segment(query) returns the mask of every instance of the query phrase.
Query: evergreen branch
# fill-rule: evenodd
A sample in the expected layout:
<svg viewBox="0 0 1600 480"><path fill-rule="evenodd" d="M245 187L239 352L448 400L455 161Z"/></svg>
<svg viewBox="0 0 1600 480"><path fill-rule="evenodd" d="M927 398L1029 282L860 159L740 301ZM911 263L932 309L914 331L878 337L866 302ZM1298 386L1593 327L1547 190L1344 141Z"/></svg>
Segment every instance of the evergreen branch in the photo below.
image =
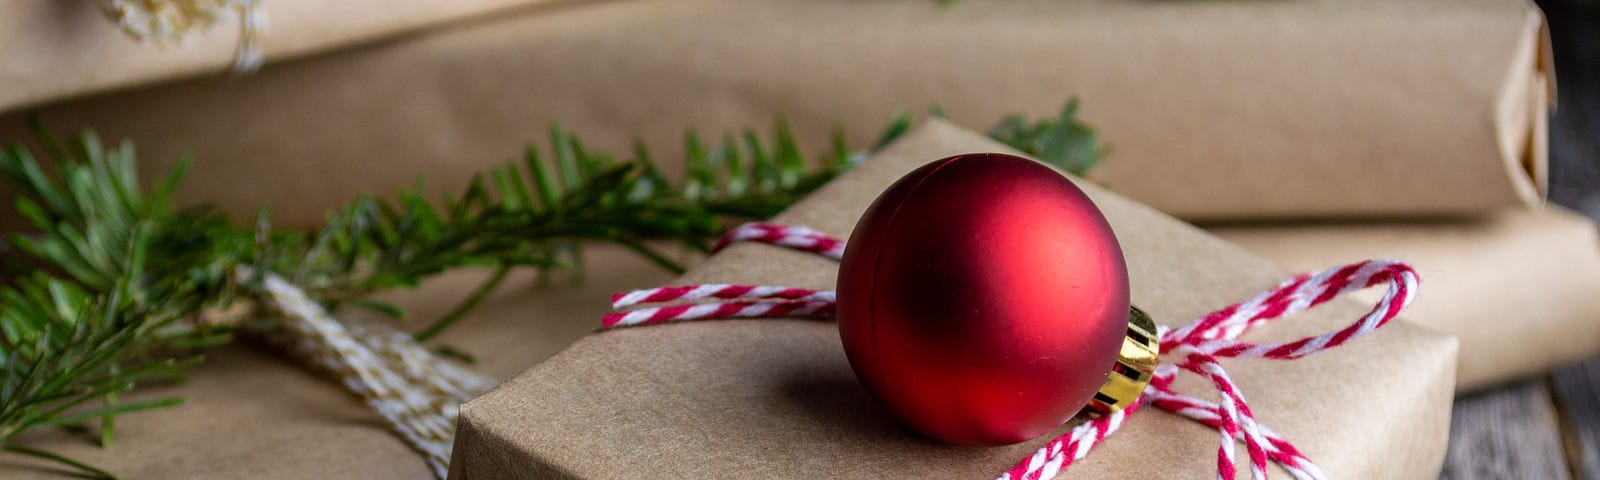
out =
<svg viewBox="0 0 1600 480"><path fill-rule="evenodd" d="M195 317L215 286L190 270L201 256L182 252L193 232L185 231L187 225L206 225L205 214L178 214L171 208L169 187L144 194L136 181L131 146L105 149L90 132L68 149L41 128L40 135L56 166L48 172L17 145L0 152L0 175L18 194L16 210L38 230L37 234L8 236L8 242L26 258L7 257L11 271L26 272L6 279L0 290L0 401L0 445L6 450L47 459L99 476L104 473L86 465L12 444L14 435L32 428L74 425L91 420L101 420L101 443L110 442L114 415L177 404L180 398L118 404L118 394L132 389L138 381L178 377L181 370L199 359L184 353L191 347L217 343L226 337L224 329L182 321ZM98 399L104 406L88 406Z"/></svg>
<svg viewBox="0 0 1600 480"><path fill-rule="evenodd" d="M8 445L0 447L3 451L40 458L53 462L62 464L75 469L74 475L81 478L115 480L116 476L106 471L61 455L17 445Z"/></svg>
<svg viewBox="0 0 1600 480"><path fill-rule="evenodd" d="M14 207L38 232L6 237L21 255L6 258L9 276L0 282L0 446L8 451L50 459L91 475L110 476L83 463L10 443L17 433L30 429L100 420L102 444L110 442L116 415L177 404L178 398L119 404L117 396L145 380L175 377L199 359L188 352L229 341L233 330L267 334L282 326L258 318L231 325L207 320L205 312L224 309L236 301L260 302L264 275L274 273L289 279L330 310L345 303L402 319L399 308L368 299L372 293L391 288L416 286L432 276L460 268L490 268L495 272L458 305L417 333L418 340L430 339L470 312L515 268L581 268L581 245L600 242L620 245L671 271L684 267L660 248L670 244L701 252L734 221L771 217L866 158L871 151L854 151L836 130L830 151L816 160L803 155L789 127L780 120L769 137L748 130L710 143L691 130L684 138L685 169L682 181L669 180L641 144L625 160L585 147L577 137L557 126L550 129L548 159L536 146L527 148L521 161L501 164L475 176L461 192L428 200L421 183L387 198L363 196L329 214L323 228L307 231L273 228L264 209L248 224L237 224L213 208L175 208L172 198L188 162L184 161L152 191L140 189L131 143L106 148L90 131L68 146L40 127L37 135L54 167L46 169L19 145L0 151L0 178L18 193ZM1081 174L1105 153L1091 128L1075 119L1076 100L1056 118L1034 123L1010 117L990 135L1065 170ZM910 115L894 115L872 151L888 144L909 130ZM254 273L238 277L239 265Z"/></svg>
<svg viewBox="0 0 1600 480"><path fill-rule="evenodd" d="M1109 153L1109 148L1100 143L1093 128L1077 119L1078 98L1071 98L1056 118L1031 121L1020 115L1010 115L988 133L990 137L1042 160L1064 171L1082 176Z"/></svg>
<svg viewBox="0 0 1600 480"><path fill-rule="evenodd" d="M499 266L494 272L489 279L476 288L466 299L436 321L415 334L415 339L419 342L426 342L453 324L474 308L492 293L506 277L511 270L511 266Z"/></svg>

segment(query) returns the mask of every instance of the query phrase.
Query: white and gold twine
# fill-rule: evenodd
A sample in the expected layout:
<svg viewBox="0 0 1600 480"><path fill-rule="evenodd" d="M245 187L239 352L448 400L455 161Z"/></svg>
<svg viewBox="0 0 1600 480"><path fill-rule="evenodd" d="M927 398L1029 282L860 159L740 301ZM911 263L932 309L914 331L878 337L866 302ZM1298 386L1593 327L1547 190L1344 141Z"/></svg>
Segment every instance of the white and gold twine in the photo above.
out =
<svg viewBox="0 0 1600 480"><path fill-rule="evenodd" d="M446 478L460 404L493 386L494 380L460 367L435 355L413 340L411 336L385 323L373 321L334 318L302 290L274 273L264 278L267 306L281 314L288 337L283 339L292 354L336 377L345 387L383 417L395 432L424 456L429 466L439 478ZM241 269L241 277L250 275L248 269Z"/></svg>

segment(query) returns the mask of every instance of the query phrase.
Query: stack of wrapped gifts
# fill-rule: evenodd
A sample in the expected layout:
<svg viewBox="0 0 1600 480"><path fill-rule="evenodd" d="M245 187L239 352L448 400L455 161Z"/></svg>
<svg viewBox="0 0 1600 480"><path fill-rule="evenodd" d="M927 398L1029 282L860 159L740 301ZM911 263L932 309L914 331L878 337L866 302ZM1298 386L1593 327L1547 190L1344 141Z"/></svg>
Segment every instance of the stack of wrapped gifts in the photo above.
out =
<svg viewBox="0 0 1600 480"><path fill-rule="evenodd" d="M136 141L146 184L193 157L176 199L183 204L211 204L239 219L270 208L274 226L315 227L348 200L426 181L426 190L460 191L481 172L517 156L552 125L583 135L585 148L622 153L646 144L665 173L694 163L679 147L690 129L709 139L780 123L803 152L826 151L837 134L860 161L770 219L846 239L876 198L906 173L939 158L979 151L1028 155L984 132L1009 115L1047 119L1076 97L1076 114L1105 146L1102 159L1073 180L1095 203L1122 245L1132 302L1164 327L1177 327L1304 273L1377 257L1407 262L1421 275L1420 295L1392 324L1334 350L1290 362L1223 360L1256 415L1332 478L1435 478L1444 456L1453 397L1600 353L1600 250L1592 220L1546 201L1546 127L1556 85L1541 12L1521 0L1453 0L1306 2L990 1L986 2L717 0L476 0L468 2L263 0L250 7L270 22L252 37L264 59L258 71L230 73L243 27L224 20L178 44L133 43L90 2L25 1L0 6L0 140L26 140L31 118L62 131L93 127L103 139ZM708 255L683 251L681 277L624 247L590 246L577 273L513 272L435 342L476 358L464 368L499 380L498 386L461 405L447 472L458 478L993 478L1082 421L1083 416L1042 437L1000 447L950 446L905 428L857 380L834 323L795 318L710 321L597 331L614 293L663 285L750 284L833 290L839 263L771 245L738 243ZM360 399L260 341L211 348L183 382L140 384L123 401L182 396L184 404L119 416L116 443L102 448L71 430L35 429L4 443L54 452L128 478L428 478L436 471ZM1065 471L1065 478L1203 478L1218 470L1216 430L1149 407ZM1285 341L1338 329L1362 316L1385 292L1374 287L1244 334L1244 341ZM375 297L409 310L408 318L437 318L494 272L467 269ZM62 471L35 457L0 457L4 478L51 478ZM873 146L886 117L930 110L887 144ZM1210 385L1186 376L1173 387L1215 402ZM16 231L24 219L8 211L0 224ZM1236 469L1252 469L1241 442Z"/></svg>

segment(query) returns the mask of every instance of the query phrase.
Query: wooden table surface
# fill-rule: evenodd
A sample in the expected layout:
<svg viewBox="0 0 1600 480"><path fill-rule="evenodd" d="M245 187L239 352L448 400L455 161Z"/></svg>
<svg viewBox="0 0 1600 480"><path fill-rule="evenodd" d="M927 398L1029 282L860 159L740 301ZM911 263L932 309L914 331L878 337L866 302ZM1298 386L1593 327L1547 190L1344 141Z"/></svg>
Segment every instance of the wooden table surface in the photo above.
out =
<svg viewBox="0 0 1600 480"><path fill-rule="evenodd" d="M1600 479L1600 356L1560 369L1546 377L1527 380L1479 393L1458 397L1453 412L1450 445L1440 479Z"/></svg>
<svg viewBox="0 0 1600 480"><path fill-rule="evenodd" d="M1521 381L1457 398L1453 413L1450 445L1440 479L1559 479L1600 480L1600 356L1559 369L1546 376ZM1600 2L1589 0L1539 0L1549 19L1559 82L1559 104L1551 127L1551 200L1574 208L1600 220ZM1600 317L1589 328L1600 329Z"/></svg>

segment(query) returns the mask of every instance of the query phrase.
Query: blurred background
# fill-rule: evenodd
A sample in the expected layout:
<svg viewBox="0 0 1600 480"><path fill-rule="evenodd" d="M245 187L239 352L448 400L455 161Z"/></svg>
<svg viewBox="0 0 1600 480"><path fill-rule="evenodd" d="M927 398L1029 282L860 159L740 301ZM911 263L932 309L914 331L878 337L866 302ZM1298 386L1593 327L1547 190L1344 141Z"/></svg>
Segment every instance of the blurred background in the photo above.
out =
<svg viewBox="0 0 1600 480"><path fill-rule="evenodd" d="M1545 0L1538 4L1547 14L1558 76L1564 86L1558 100L1558 110L1552 118L1551 137L1551 201L1572 207L1594 218L1600 218L1600 207L1595 207L1597 191L1600 187L1600 133L1596 130L1600 124L1600 74L1600 38L1594 27L1600 19L1595 2Z"/></svg>
<svg viewBox="0 0 1600 480"><path fill-rule="evenodd" d="M416 0L21 0L0 5L0 139L39 149L28 124L35 119L62 133L92 128L106 139L137 145L140 179L148 186L187 156L195 161L176 196L182 204L212 204L238 220L268 206L275 227L314 228L361 194L388 195L423 178L425 194L456 191L530 148L554 154L563 145L633 159L640 145L675 179L697 159L686 132L712 146L786 137L804 160L871 151L884 133L937 116L1038 156L1058 156L1073 172L1299 272L1364 258L1395 257L1416 264L1429 286L1406 319L1461 339L1451 439L1442 478L1600 478L1600 247L1594 222L1600 219L1600 2L1586 0L1080 1L490 0L431 2ZM582 336L612 290L663 282L671 275L616 251L591 258L589 280L501 291L485 308L507 317L520 308L559 312L555 318L508 325L466 321L442 339L468 352L502 352L513 339L540 346L480 357L482 371L506 379ZM107 466L156 478L180 477L157 452L208 442L198 426L184 435L146 435L104 450L54 436L33 440ZM294 374L268 356L224 350L180 391L202 412L225 412L243 396L235 378ZM380 430L348 432L320 420L289 424L262 416L236 425L261 443L215 455L262 468L275 459L251 460L252 451L309 439L386 435ZM349 464L331 471L426 475L420 464L386 465L399 447L362 456L305 460L314 465ZM433 294L398 293L391 300L431 315L445 313ZM0 221L10 231L24 230L22 218L7 208ZM459 297L471 290L451 284L431 290ZM304 401L325 406L342 401L337 395ZM258 395L289 395L257 384Z"/></svg>

